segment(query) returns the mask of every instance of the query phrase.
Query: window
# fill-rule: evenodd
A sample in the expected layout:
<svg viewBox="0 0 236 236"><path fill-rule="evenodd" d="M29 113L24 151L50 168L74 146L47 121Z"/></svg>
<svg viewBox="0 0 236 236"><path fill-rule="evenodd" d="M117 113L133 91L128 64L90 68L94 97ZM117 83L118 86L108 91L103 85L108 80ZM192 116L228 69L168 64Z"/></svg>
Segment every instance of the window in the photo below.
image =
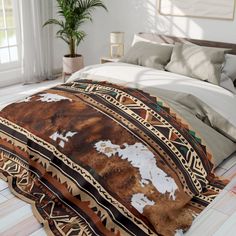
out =
<svg viewBox="0 0 236 236"><path fill-rule="evenodd" d="M19 40L16 21L17 18L16 11L14 11L14 0L0 0L0 69L1 71L5 69L14 68L18 67L20 63L19 58L20 60L20 55Z"/></svg>

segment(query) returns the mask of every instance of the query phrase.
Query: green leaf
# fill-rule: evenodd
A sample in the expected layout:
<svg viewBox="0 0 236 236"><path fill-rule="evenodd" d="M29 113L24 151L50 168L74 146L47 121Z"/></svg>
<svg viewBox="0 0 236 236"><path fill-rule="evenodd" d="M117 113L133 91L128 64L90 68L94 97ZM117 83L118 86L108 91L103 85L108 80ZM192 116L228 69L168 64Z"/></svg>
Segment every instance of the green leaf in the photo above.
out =
<svg viewBox="0 0 236 236"><path fill-rule="evenodd" d="M63 22L56 19L50 19L44 23L43 27L45 27L46 25L53 24L58 25L62 27L63 27Z"/></svg>
<svg viewBox="0 0 236 236"><path fill-rule="evenodd" d="M76 54L76 49L82 40L86 37L86 33L80 29L83 24L89 21L92 21L92 15L93 11L97 8L102 8L107 11L107 9L102 0L57 0L58 8L57 12L61 19L60 20L56 19L50 19L44 23L43 27L47 25L52 24L56 25L60 27L56 34L56 36L64 41L68 44L70 49L70 53L74 55Z"/></svg>

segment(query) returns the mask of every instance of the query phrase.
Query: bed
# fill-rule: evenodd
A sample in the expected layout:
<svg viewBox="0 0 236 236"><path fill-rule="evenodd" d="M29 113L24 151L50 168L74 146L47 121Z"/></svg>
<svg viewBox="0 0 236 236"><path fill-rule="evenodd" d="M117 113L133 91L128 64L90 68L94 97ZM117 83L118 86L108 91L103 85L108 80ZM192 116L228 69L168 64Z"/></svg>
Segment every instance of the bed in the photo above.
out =
<svg viewBox="0 0 236 236"><path fill-rule="evenodd" d="M198 214L214 200L227 184L228 180L215 175L213 170L236 151L236 95L222 87L175 73L120 62L90 66L76 73L64 84L21 100L3 109L0 113L0 176L9 183L10 189L15 195L31 204L37 219L43 224L48 235L175 235L187 231ZM236 45L196 40L188 40L193 43L208 46L231 49L231 53L236 54ZM174 42L187 40L173 37L148 34L141 34L142 37L170 44Z"/></svg>

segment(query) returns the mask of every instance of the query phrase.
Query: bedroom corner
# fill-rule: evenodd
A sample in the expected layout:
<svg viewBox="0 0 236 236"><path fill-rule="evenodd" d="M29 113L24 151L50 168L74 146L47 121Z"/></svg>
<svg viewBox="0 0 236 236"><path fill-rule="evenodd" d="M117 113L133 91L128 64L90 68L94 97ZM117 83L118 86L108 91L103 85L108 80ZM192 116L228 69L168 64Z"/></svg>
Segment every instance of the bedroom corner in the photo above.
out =
<svg viewBox="0 0 236 236"><path fill-rule="evenodd" d="M236 34L236 0L20 0L0 0L0 236L158 236L235 236L236 228Z"/></svg>

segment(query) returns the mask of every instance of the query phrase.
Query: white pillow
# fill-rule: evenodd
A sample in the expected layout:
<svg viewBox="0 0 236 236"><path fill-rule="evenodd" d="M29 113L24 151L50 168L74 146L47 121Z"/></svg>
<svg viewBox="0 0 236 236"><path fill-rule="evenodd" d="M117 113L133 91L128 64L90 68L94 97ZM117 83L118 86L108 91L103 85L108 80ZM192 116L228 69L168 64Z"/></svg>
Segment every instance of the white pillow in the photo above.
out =
<svg viewBox="0 0 236 236"><path fill-rule="evenodd" d="M144 38L137 34L134 34L133 43L132 41L132 45L133 47L136 43L140 42L144 42L155 43L153 44L157 43L157 42L150 40Z"/></svg>
<svg viewBox="0 0 236 236"><path fill-rule="evenodd" d="M133 47L136 43L141 42L146 42L154 44L169 45L170 47L170 45L174 47L174 44L162 43L149 39L144 38L137 34L134 34L132 45Z"/></svg>

